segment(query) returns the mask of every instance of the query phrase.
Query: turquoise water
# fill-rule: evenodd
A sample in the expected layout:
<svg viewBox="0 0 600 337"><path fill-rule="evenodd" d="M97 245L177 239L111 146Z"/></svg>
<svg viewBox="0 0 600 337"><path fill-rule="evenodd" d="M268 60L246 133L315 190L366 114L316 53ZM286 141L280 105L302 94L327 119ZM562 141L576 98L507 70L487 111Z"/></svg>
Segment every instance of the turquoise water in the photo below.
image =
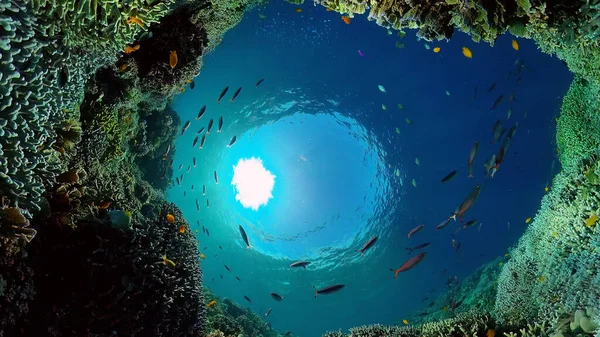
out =
<svg viewBox="0 0 600 337"><path fill-rule="evenodd" d="M360 16L346 26L338 14L305 3L300 14L292 4L275 3L248 13L240 25L229 32L214 52L204 58L205 67L195 81L195 89L188 88L172 104L184 122L191 119L191 127L177 140L174 176L185 174L181 188L175 184L168 191L168 198L180 206L200 241L205 286L261 314L273 307L269 320L275 329L309 337L318 336L328 330L373 323L394 324L426 305L420 299L442 293L448 276L466 277L479 266L504 254L526 229L525 219L535 215L545 188L560 168L555 155L554 121L572 76L559 61L539 52L531 41L519 40L520 51L511 49L511 36L502 36L494 47L474 43L459 33L450 42L430 43L419 41L411 30L402 39ZM242 205L231 182L240 159L258 158L274 178L273 196L255 210ZM484 178L483 161L499 150L500 144L491 144L494 121L501 120L505 130L519 123L515 138L495 179ZM464 231L455 222L439 232L433 229L460 204L477 183L482 185L481 195L464 220L476 218L479 224ZM397 268L410 257L405 248L431 241L427 257L420 265L394 279L388 268ZM202 149L191 147L197 131L212 118L215 124ZM468 153L475 140L480 142L473 179L467 179ZM340 292L315 298L312 286L321 287L338 283L347 285ZM355 251L376 234L380 240L362 257ZM289 264L302 258L312 262L307 269L289 269ZM452 170L460 171L453 181L442 185L439 180ZM247 250L237 226L244 226L252 248ZM426 227L409 240L406 233L421 223ZM218 95L226 85L231 88L220 104L215 103ZM517 84L517 58L526 65ZM497 110L489 110L500 93L505 96ZM194 119L203 105L207 105L206 114L198 122ZM466 45L474 56L467 60L460 51ZM216 133L218 117L224 116L223 131ZM274 291L285 297L277 303L268 294ZM239 86L243 89L233 103L228 101ZM452 246L452 238L462 244L459 253ZM234 135L238 140L230 149L226 146ZM198 164L186 172L194 156ZM506 103L513 89L516 101ZM219 184L214 182L213 171L218 172ZM202 232L203 225L210 231L210 237ZM406 46L402 49L395 47L399 40ZM431 50L436 46L442 47L438 54ZM251 297L251 305L242 296Z"/></svg>

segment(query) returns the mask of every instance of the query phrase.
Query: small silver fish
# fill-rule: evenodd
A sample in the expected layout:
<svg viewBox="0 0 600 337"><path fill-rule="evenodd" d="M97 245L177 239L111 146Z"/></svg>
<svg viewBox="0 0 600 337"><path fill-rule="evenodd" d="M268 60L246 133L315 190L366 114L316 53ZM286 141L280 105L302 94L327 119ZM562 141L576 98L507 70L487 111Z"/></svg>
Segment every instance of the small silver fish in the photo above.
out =
<svg viewBox="0 0 600 337"><path fill-rule="evenodd" d="M236 136L234 135L227 146L228 148L232 146L236 141Z"/></svg>

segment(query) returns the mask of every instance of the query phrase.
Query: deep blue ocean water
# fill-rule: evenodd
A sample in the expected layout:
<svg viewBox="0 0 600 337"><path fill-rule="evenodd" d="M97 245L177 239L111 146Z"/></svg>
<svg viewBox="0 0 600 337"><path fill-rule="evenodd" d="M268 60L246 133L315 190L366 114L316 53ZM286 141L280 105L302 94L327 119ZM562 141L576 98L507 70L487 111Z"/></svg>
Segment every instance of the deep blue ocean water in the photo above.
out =
<svg viewBox="0 0 600 337"><path fill-rule="evenodd" d="M168 198L180 206L200 241L205 285L218 295L228 297L262 315L273 307L269 320L275 329L306 337L317 337L326 331L371 323L394 324L425 305L420 299L441 294L448 276L466 277L481 265L505 254L526 229L525 219L535 215L545 188L560 169L555 146L555 119L572 76L560 61L540 52L532 41L520 39L518 52L511 47L511 35L501 36L493 46L473 43L468 36L457 32L450 42L419 41L410 29L402 38L359 15L346 25L339 14L308 3L298 7L287 3L275 2L247 13L242 22L228 33L215 51L204 57L205 68L195 80L195 87L177 96L172 106L184 121L191 120L191 127L178 139L174 167L176 177L185 174L181 188L175 184L168 191ZM257 210L243 207L231 182L238 161L257 157L275 177L272 198ZM484 177L483 161L499 151L501 143L492 144L492 127L498 119L506 130L518 123L518 130L494 180ZM479 198L464 220L477 219L478 225L457 232L458 222L436 232L435 226L448 217L478 183L482 185ZM418 266L394 279L390 268L397 268L410 257L404 248L431 241L427 258ZM197 131L211 119L215 124L202 149L191 147ZM473 179L467 179L468 154L475 140L480 142ZM339 283L347 285L339 293L314 298L314 288ZM362 257L355 251L376 234L380 240ZM306 269L289 269L290 263L303 258L313 263ZM243 225L253 248L247 250L237 228ZM455 169L458 177L443 185L440 179ZM423 223L424 229L409 240L406 233ZM505 97L497 110L489 110L500 93ZM225 86L231 87L220 104L215 101ZM461 50L466 45L473 53L471 60L463 56ZM276 303L268 293L279 292L285 299ZM224 116L223 131L216 133L218 117ZM228 100L238 86L243 88L233 103ZM203 105L208 107L200 121L194 119ZM462 245L458 254L451 245L453 238ZM524 65L517 85L518 58ZM235 134L237 141L231 148L225 147ZM508 98L513 89L515 101L508 105ZM198 164L187 172L194 156ZM210 231L210 237L202 232L202 225ZM243 299L244 294L253 300L251 304ZM212 177L217 170L219 185ZM495 90L487 90L495 82Z"/></svg>

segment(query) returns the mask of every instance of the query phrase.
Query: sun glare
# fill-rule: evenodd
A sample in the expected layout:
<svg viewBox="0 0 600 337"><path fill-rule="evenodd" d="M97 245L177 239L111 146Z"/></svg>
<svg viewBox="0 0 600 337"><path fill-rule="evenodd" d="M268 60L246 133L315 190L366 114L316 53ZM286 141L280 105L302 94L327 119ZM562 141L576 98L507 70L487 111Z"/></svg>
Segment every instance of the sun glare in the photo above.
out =
<svg viewBox="0 0 600 337"><path fill-rule="evenodd" d="M231 184L237 189L236 199L246 208L250 208L256 211L259 207L267 204L269 200L273 197L272 192L275 180L275 176L263 166L262 160L259 158L252 157L248 159L240 159L237 164L233 167L234 171L233 178Z"/></svg>

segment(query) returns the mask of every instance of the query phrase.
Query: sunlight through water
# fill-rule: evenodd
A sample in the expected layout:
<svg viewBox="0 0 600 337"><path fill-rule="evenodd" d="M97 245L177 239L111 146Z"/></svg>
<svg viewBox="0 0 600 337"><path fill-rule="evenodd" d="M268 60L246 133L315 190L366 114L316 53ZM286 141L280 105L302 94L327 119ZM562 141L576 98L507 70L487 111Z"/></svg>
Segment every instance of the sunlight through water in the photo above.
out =
<svg viewBox="0 0 600 337"><path fill-rule="evenodd" d="M256 211L260 206L267 205L268 201L273 197L272 193L276 177L263 166L263 161L259 158L252 157L248 159L240 159L237 164L233 168L234 174L231 184L237 189L236 199L246 208L250 208Z"/></svg>

